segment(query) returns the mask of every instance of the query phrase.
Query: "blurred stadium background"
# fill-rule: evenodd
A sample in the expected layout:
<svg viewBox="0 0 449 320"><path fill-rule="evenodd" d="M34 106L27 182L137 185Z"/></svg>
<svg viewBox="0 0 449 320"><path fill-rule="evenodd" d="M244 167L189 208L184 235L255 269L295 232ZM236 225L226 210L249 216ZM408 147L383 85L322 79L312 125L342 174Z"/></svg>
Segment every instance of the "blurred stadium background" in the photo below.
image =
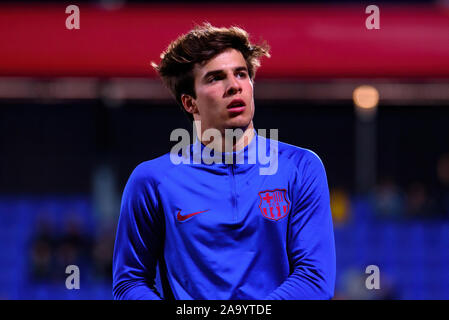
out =
<svg viewBox="0 0 449 320"><path fill-rule="evenodd" d="M271 2L231 1L216 4L200 1L190 4L173 1L103 1L13 2L0 3L0 299L111 299L111 262L121 193L129 175L138 163L166 153L175 142L169 142L170 131L190 126L150 66L173 38L206 20L218 26L238 25L248 30L254 40L265 39L271 46L272 58L263 60L255 84L256 112L254 122L257 129L279 128L279 140L311 149L321 157L327 170L334 223L337 254L337 281L335 299L449 299L449 83L449 1L312 2L299 4L292 1ZM80 290L66 290L65 285L65 267L71 264L80 266L81 286ZM74 3L80 7L80 30L65 29L65 7ZM367 290L365 268L372 264L380 267L381 290ZM372 3L380 8L380 30L367 30L365 8Z"/></svg>

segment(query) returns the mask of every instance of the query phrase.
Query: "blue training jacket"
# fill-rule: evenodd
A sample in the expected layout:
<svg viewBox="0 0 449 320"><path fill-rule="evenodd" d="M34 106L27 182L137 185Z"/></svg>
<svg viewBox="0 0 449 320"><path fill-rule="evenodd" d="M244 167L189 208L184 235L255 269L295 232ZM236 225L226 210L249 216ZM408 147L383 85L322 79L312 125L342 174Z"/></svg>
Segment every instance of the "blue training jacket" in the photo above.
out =
<svg viewBox="0 0 449 320"><path fill-rule="evenodd" d="M184 149L183 161L190 163L175 164L174 158L182 153L172 152L138 165L130 176L123 193L113 258L113 299L212 299L216 300L245 299L331 299L334 293L336 265L333 227L329 201L329 193L324 165L316 154L306 149L268 139L257 134L243 150L232 152L234 163L209 163L215 153L198 141ZM267 157L272 151L277 153L275 168L270 174L261 174L265 164L253 155L263 151ZM222 160L232 153L221 153ZM201 153L204 159L194 158Z"/></svg>

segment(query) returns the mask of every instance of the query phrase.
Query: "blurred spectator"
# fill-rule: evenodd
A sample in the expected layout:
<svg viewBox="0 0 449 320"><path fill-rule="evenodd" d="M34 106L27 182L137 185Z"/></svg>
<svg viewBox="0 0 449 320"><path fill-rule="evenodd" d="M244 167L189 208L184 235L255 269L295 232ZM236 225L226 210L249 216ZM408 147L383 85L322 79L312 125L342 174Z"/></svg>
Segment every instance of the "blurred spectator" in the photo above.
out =
<svg viewBox="0 0 449 320"><path fill-rule="evenodd" d="M89 263L90 258L89 258L91 242L88 236L83 232L81 220L77 217L76 213L66 220L64 231L57 245L56 254L56 270L57 274L66 277L65 270L68 265L76 265L81 267Z"/></svg>
<svg viewBox="0 0 449 320"><path fill-rule="evenodd" d="M445 217L449 217L449 152L441 156L438 161L437 166L437 179L438 177L437 185L437 189L435 199L435 211L440 214L444 215Z"/></svg>
<svg viewBox="0 0 449 320"><path fill-rule="evenodd" d="M54 256L53 256L56 243L55 233L52 226L50 219L43 214L38 219L36 230L36 235L32 238L32 242L30 250L31 279L35 281L47 280L51 278L52 273Z"/></svg>
<svg viewBox="0 0 449 320"><path fill-rule="evenodd" d="M407 217L412 218L422 218L429 217L434 215L434 210L432 207L432 203L429 197L427 187L423 184L419 182L414 182L408 187L406 196L407 198L406 207L406 211Z"/></svg>
<svg viewBox="0 0 449 320"><path fill-rule="evenodd" d="M403 193L396 184L392 178L388 177L383 177L380 181L375 190L374 197L374 206L377 216L383 218L394 218L392 219L401 218L404 216L405 206L404 202L405 202Z"/></svg>
<svg viewBox="0 0 449 320"><path fill-rule="evenodd" d="M115 225L106 225L101 230L96 238L95 243L93 247L92 258L94 277L100 280L107 281L111 281L112 277L112 261L113 251L115 239Z"/></svg>
<svg viewBox="0 0 449 320"><path fill-rule="evenodd" d="M87 236L82 232L82 225L75 211L75 213L69 215L62 230L57 230L52 226L53 221L48 216L43 216L39 218L35 235L32 239L30 257L30 271L32 280L40 282L58 282L66 277L65 270L68 265L76 265L81 267L89 264L89 259L91 242Z"/></svg>
<svg viewBox="0 0 449 320"><path fill-rule="evenodd" d="M345 189L337 187L330 190L330 202L332 215L334 224L339 225L337 224L342 224L346 223L349 219L350 213L350 199L348 194Z"/></svg>
<svg viewBox="0 0 449 320"><path fill-rule="evenodd" d="M381 269L381 273L379 278L380 282L379 289L367 289L366 285L366 281L369 275L364 272L364 267L359 270L353 267L348 269L347 269L341 277L342 281L340 288L336 291L334 300L394 300L399 299L398 290L391 279L391 278L386 272Z"/></svg>

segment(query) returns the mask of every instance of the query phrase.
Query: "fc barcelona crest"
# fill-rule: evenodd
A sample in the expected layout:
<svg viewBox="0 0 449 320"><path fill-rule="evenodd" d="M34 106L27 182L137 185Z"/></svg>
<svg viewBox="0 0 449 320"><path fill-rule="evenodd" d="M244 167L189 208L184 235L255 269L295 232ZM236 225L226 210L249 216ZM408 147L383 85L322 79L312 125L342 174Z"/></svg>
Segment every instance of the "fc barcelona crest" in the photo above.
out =
<svg viewBox="0 0 449 320"><path fill-rule="evenodd" d="M290 209L290 202L287 196L287 191L284 189L276 189L272 190L268 190L259 192L260 202L259 207L263 216L268 219L273 220L277 220L281 219L287 215Z"/></svg>

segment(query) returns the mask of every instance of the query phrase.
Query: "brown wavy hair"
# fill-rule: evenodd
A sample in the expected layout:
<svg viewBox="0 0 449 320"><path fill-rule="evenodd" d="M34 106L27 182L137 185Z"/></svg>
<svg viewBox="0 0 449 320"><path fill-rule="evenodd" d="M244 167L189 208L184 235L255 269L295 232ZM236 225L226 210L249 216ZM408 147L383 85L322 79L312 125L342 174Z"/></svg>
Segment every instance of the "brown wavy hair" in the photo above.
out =
<svg viewBox="0 0 449 320"><path fill-rule="evenodd" d="M260 57L264 56L270 57L268 44L264 42L261 44L252 44L249 39L249 34L244 30L236 26L228 28L220 28L212 26L210 23L205 23L201 26L197 26L186 34L182 35L172 42L168 47L161 55L161 61L158 65L152 61L152 65L161 77L164 84L171 92L191 122L194 117L183 108L181 98L182 94L187 94L196 99L194 84L193 68L196 63L202 64L208 61L217 55L230 48L238 50L241 52L246 62L250 79L254 80L256 71L260 64Z"/></svg>

